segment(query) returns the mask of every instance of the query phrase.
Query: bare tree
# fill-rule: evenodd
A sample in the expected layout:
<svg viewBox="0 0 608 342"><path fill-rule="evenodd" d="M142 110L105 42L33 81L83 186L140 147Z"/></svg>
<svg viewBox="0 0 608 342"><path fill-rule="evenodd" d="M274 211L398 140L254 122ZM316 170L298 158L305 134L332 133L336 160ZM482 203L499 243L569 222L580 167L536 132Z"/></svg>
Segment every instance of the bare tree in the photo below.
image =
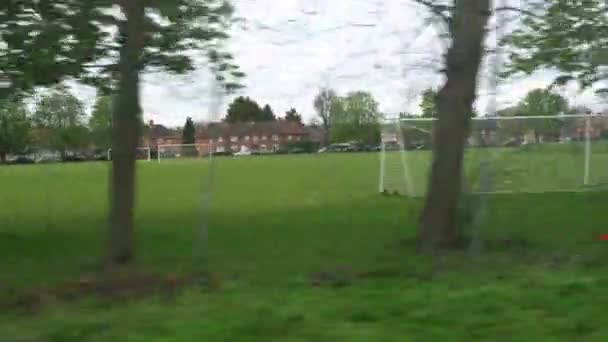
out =
<svg viewBox="0 0 608 342"><path fill-rule="evenodd" d="M323 143L325 145L329 144L329 140L331 127L331 117L333 112L332 110L337 102L336 100L338 97L336 93L333 89L323 88L317 95L314 100L313 105L317 113L321 120L324 132L324 136Z"/></svg>
<svg viewBox="0 0 608 342"><path fill-rule="evenodd" d="M433 159L428 190L424 208L422 212L418 237L418 245L421 250L429 250L441 247L452 247L458 244L461 237L456 221L458 204L461 188L464 146L470 122L470 115L476 95L477 77L484 51L483 44L486 33L486 27L491 11L491 0L455 0L453 6L446 11L447 6L436 6L428 1L418 1L432 7L434 13L441 15L447 24L451 40L451 45L447 52L445 63L446 82L438 92L437 101L438 118L437 129L433 149Z"/></svg>

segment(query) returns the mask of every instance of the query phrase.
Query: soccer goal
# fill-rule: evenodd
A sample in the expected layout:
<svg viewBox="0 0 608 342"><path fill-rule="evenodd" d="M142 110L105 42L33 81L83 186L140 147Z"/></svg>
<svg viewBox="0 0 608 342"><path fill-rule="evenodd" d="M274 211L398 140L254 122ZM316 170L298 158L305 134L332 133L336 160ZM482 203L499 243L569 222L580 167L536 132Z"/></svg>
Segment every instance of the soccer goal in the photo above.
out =
<svg viewBox="0 0 608 342"><path fill-rule="evenodd" d="M555 116L523 116L479 117L472 120L465 146L463 167L464 175L464 190L473 193L533 193L608 190L608 115L559 115ZM427 179L431 167L433 138L437 123L436 119L407 117L383 122L380 161L379 192L405 195L409 197L423 197L427 190Z"/></svg>
<svg viewBox="0 0 608 342"><path fill-rule="evenodd" d="M148 147L139 147L137 148L136 149L136 159L140 160L151 161L151 149ZM107 160L112 160L112 149L108 149L107 152Z"/></svg>
<svg viewBox="0 0 608 342"><path fill-rule="evenodd" d="M169 160L185 160L200 159L205 158L210 156L210 149L209 145L203 144L167 144L163 145L158 145L156 154L158 162Z"/></svg>

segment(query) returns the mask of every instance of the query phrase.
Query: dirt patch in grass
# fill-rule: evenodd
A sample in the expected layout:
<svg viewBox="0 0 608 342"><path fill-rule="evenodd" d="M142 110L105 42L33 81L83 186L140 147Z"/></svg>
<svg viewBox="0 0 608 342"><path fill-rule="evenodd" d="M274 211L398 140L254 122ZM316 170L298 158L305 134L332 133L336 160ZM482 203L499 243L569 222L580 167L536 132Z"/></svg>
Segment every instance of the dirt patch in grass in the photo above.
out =
<svg viewBox="0 0 608 342"><path fill-rule="evenodd" d="M0 310L9 310L21 313L32 314L38 312L48 304L56 302L71 302L93 297L98 299L114 301L135 300L153 296L160 296L166 299L172 299L185 288L198 285L208 290L215 290L219 288L219 282L216 276L205 276L189 274L185 275L166 274L147 272L132 272L118 274L107 274L84 277L59 284L53 287L32 289L21 291L17 289L7 289L0 298Z"/></svg>

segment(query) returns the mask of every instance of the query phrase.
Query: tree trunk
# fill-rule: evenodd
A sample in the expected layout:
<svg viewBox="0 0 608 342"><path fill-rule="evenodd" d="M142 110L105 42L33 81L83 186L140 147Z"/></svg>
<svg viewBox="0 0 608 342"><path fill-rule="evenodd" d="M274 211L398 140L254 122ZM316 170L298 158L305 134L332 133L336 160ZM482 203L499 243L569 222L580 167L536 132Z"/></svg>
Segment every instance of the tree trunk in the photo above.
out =
<svg viewBox="0 0 608 342"><path fill-rule="evenodd" d="M0 151L0 164L4 164L6 163L7 153L3 151Z"/></svg>
<svg viewBox="0 0 608 342"><path fill-rule="evenodd" d="M490 8L490 0L456 0L450 29L452 44L447 53L446 60L446 82L438 94L438 123L433 145L433 159L428 191L424 208L421 216L418 237L418 247L422 250L456 247L461 237L456 220L460 193L462 184L462 167L464 147L470 122L470 115L476 94L477 76L483 55L483 45Z"/></svg>
<svg viewBox="0 0 608 342"><path fill-rule="evenodd" d="M125 38L120 54L119 67L119 83L113 107L113 127L110 220L107 255L109 266L114 266L131 262L134 255L134 237L135 179L136 149L140 136L140 121L141 111L139 93L139 85L140 59L143 48L143 37L144 10L143 1L126 1L121 5L128 21L122 28L121 33Z"/></svg>

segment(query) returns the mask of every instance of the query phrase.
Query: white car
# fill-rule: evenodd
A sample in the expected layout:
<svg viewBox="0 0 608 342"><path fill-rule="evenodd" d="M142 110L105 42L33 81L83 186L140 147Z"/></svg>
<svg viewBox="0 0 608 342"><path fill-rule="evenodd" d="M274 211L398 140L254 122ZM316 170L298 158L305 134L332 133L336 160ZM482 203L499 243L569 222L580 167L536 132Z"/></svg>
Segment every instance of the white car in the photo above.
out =
<svg viewBox="0 0 608 342"><path fill-rule="evenodd" d="M252 154L251 151L243 150L240 151L235 153L234 152L233 156L250 156Z"/></svg>

